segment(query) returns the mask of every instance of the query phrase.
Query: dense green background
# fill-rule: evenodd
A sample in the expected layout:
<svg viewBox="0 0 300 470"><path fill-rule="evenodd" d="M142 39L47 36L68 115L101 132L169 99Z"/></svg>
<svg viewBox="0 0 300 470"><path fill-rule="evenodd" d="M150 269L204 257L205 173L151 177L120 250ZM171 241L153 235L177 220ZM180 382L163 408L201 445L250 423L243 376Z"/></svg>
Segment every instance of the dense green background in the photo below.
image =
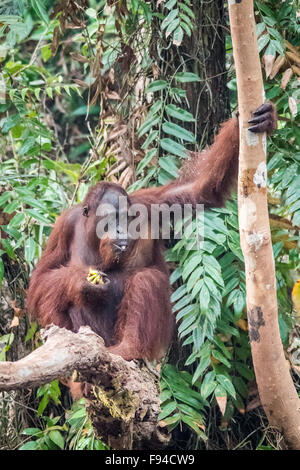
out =
<svg viewBox="0 0 300 470"><path fill-rule="evenodd" d="M26 289L30 273L40 256L55 219L64 208L81 201L91 185L102 178L119 182L130 191L142 187L164 184L176 177L187 150L199 150L211 142L218 127L237 107L236 85L226 7L221 0L206 3L201 0L170 0L166 2L131 0L118 2L87 0L71 1L3 0L0 7L0 208L1 244L0 278L2 285L0 328L0 360L17 359L39 344L38 327L22 317ZM277 437L268 433L264 415L257 402L246 321L244 265L239 240L236 200L234 196L224 209L207 211L205 215L205 241L201 252L187 251L185 239L169 244L166 256L172 270L173 300L179 334L162 369L161 384L162 420L173 432L175 448L277 448ZM276 260L280 331L285 348L297 348L297 316L292 307L291 290L299 275L300 177L300 43L299 4L294 1L269 0L255 3L258 41L264 72L266 96L276 104L280 118L278 128L268 144L269 196L274 255ZM0 402L0 447L4 449L20 447L30 449L103 449L103 444L95 438L86 414L83 401L71 406L66 392L56 381L31 393L6 394ZM300 385L296 365L292 363L296 387ZM21 315L19 325L10 327L12 319Z"/></svg>

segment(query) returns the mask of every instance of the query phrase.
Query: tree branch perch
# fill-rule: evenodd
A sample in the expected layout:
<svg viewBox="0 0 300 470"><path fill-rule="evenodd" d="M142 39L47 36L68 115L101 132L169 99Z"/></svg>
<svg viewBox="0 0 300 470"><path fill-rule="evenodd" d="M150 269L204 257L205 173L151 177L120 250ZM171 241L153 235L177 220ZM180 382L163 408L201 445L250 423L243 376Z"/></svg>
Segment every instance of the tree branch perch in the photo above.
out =
<svg viewBox="0 0 300 470"><path fill-rule="evenodd" d="M119 356L110 354L104 345L103 339L98 336L88 327L81 327L77 334L53 324L42 330L43 345L24 358L16 362L0 362L0 391L5 391L24 388L31 388L48 383L57 378L68 377L76 370L79 374L80 380L86 383L84 390L84 395L87 401L87 409L97 435L114 449L128 449L163 448L169 443L170 436L166 429L158 425L158 415L160 411L159 389L157 379L146 367L142 367L135 361L128 362Z"/></svg>

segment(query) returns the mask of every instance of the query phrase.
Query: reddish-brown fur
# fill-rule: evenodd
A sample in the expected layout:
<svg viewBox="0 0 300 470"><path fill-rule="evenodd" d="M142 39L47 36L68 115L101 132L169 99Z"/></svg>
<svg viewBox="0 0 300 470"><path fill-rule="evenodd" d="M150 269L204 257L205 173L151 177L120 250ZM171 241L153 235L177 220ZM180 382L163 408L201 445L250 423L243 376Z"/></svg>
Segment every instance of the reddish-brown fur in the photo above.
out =
<svg viewBox="0 0 300 470"><path fill-rule="evenodd" d="M168 271L163 255L163 246L161 240L140 239L131 244L125 255L116 256L109 239L99 240L95 232L96 209L106 191L119 191L123 196L127 193L116 184L99 182L90 190L84 202L65 211L56 222L43 255L32 275L27 298L29 310L42 326L53 323L77 332L81 325L88 325L97 333L103 337L106 344L113 353L119 354L128 360L141 358L148 359L160 359L166 351L172 337L173 321L169 297L170 293ZM205 151L191 156L184 164L179 178L170 184L160 187L140 190L130 195L130 203L144 203L150 211L151 204L195 203L203 203L208 207L222 206L229 194L237 175L238 163L239 141L238 118L233 118L224 124L212 147ZM90 267L104 271L111 282L100 287L90 284L86 279ZM82 216L84 206L89 206L89 217Z"/></svg>

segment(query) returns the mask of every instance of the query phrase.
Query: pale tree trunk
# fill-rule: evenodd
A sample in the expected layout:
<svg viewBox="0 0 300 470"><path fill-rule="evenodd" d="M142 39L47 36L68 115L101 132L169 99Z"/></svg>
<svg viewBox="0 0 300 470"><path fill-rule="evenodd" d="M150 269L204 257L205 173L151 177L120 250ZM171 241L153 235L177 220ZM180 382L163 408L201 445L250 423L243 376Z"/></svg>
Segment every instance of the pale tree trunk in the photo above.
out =
<svg viewBox="0 0 300 470"><path fill-rule="evenodd" d="M234 57L237 77L240 120L240 151L238 196L239 200L239 219L241 243L245 261L249 333L256 378L261 401L271 426L278 428L283 434L287 445L294 449L300 449L300 402L292 381L288 364L285 358L279 332L277 308L276 282L268 213L266 187L266 135L255 135L247 130L252 113L263 101L263 84L255 30L253 0L244 0L237 2L229 0L229 9Z"/></svg>

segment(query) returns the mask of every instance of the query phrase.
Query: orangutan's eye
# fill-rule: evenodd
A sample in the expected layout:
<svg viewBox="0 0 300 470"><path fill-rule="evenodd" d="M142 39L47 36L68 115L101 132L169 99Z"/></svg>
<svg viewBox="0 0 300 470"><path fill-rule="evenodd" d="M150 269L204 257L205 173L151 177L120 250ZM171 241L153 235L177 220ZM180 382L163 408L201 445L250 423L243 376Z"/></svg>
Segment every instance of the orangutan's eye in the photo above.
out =
<svg viewBox="0 0 300 470"><path fill-rule="evenodd" d="M88 206L84 206L83 209L83 216L88 217L89 215L89 210Z"/></svg>

